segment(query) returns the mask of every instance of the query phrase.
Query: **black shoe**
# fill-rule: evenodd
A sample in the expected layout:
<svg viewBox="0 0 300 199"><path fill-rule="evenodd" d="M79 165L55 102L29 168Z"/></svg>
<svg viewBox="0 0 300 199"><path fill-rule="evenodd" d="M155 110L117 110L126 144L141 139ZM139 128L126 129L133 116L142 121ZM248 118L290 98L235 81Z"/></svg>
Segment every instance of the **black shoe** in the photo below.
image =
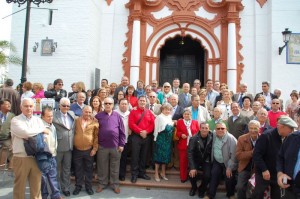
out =
<svg viewBox="0 0 300 199"><path fill-rule="evenodd" d="M143 175L138 175L138 178L141 178L147 180L151 180L151 178L145 174Z"/></svg>
<svg viewBox="0 0 300 199"><path fill-rule="evenodd" d="M87 194L89 195L93 195L94 193L95 192L91 189L86 189Z"/></svg>
<svg viewBox="0 0 300 199"><path fill-rule="evenodd" d="M74 191L73 190L73 195L78 195L80 193L81 189L77 187L76 187Z"/></svg>
<svg viewBox="0 0 300 199"><path fill-rule="evenodd" d="M136 176L132 176L131 181L132 183L136 183L137 181L137 177Z"/></svg>
<svg viewBox="0 0 300 199"><path fill-rule="evenodd" d="M119 177L120 182L121 181L125 181L125 177Z"/></svg>
<svg viewBox="0 0 300 199"><path fill-rule="evenodd" d="M199 198L204 198L205 194L205 192L200 192L199 190L198 195Z"/></svg>
<svg viewBox="0 0 300 199"><path fill-rule="evenodd" d="M62 192L66 197L70 196L70 192L68 191L62 191Z"/></svg>
<svg viewBox="0 0 300 199"><path fill-rule="evenodd" d="M196 189L191 188L190 193L189 191L189 196L194 196L196 192Z"/></svg>

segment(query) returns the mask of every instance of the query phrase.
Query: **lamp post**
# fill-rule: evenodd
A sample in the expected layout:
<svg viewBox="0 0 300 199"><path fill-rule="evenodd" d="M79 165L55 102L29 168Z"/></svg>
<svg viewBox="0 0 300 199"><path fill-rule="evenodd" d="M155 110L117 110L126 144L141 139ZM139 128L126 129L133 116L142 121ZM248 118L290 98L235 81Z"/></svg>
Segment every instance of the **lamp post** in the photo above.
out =
<svg viewBox="0 0 300 199"><path fill-rule="evenodd" d="M38 7L40 3L52 3L53 0L6 0L7 3L18 3L19 5L19 6L27 2L26 12L25 27L24 39L23 54L22 70L21 77L21 86L27 79L26 75L27 73L27 66L28 48L29 29L30 23L30 17L31 3L36 4ZM20 89L20 92L22 92L22 89Z"/></svg>
<svg viewBox="0 0 300 199"><path fill-rule="evenodd" d="M282 32L283 38L283 43L284 41L285 45L281 47L279 47L279 54L280 56L283 50L287 45L290 39L290 38L292 31L289 31L288 28L285 28L285 31Z"/></svg>

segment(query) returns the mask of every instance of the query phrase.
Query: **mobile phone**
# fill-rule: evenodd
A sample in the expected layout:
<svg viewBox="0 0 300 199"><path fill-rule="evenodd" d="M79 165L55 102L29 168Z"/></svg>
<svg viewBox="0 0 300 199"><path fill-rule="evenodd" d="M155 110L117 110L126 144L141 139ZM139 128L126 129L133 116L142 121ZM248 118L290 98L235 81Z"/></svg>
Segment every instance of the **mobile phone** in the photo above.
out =
<svg viewBox="0 0 300 199"><path fill-rule="evenodd" d="M282 183L286 185L288 180L287 181L287 177L285 175L282 180Z"/></svg>

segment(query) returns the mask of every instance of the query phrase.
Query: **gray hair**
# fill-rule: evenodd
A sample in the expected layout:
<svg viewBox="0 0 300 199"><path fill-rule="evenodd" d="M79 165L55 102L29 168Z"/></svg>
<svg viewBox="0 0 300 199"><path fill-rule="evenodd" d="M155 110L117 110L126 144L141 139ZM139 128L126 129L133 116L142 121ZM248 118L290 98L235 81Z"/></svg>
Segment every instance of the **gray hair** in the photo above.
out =
<svg viewBox="0 0 300 199"><path fill-rule="evenodd" d="M248 123L248 127L249 129L250 125L254 125L258 127L259 128L260 127L260 123L256 120L252 120Z"/></svg>
<svg viewBox="0 0 300 199"><path fill-rule="evenodd" d="M177 94L173 94L169 97L171 98L175 97L178 101L178 95Z"/></svg>
<svg viewBox="0 0 300 199"><path fill-rule="evenodd" d="M85 99L86 97L86 93L84 92L78 92L76 97L78 100L78 96L81 94L84 95Z"/></svg>
<svg viewBox="0 0 300 199"><path fill-rule="evenodd" d="M190 112L188 113L192 114L192 112L190 108L186 108L183 110L183 114L186 112Z"/></svg>
<svg viewBox="0 0 300 199"><path fill-rule="evenodd" d="M165 109L173 110L171 109L173 109L172 105L168 103L165 103L160 107L161 111Z"/></svg>
<svg viewBox="0 0 300 199"><path fill-rule="evenodd" d="M23 106L24 102L28 101L32 103L33 105L34 102L32 98L23 98L21 101L21 106Z"/></svg>
<svg viewBox="0 0 300 199"><path fill-rule="evenodd" d="M59 104L68 103L70 106L70 102L69 98L63 97L62 99L61 97Z"/></svg>

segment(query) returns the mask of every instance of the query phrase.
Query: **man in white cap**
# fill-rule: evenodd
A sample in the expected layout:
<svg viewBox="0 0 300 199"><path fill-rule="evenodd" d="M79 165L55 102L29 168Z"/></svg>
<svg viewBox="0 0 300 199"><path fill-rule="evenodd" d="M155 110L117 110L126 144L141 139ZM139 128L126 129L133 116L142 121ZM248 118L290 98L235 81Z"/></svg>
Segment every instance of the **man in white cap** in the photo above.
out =
<svg viewBox="0 0 300 199"><path fill-rule="evenodd" d="M275 162L277 161L278 153L284 139L291 133L292 133L297 126L297 123L293 121L290 117L286 116L281 116L277 122L277 127L266 131L260 136L256 142L255 147L253 154L253 160L256 166L255 180L257 187L256 185L252 195L252 199L260 199L264 197L264 192L269 185L271 189L270 195L272 199L280 199L280 188L277 182L277 173L276 166Z"/></svg>
<svg viewBox="0 0 300 199"><path fill-rule="evenodd" d="M289 135L285 140L281 147L277 161L277 172L278 170L277 176L278 180L277 181L279 186L283 189L284 189L282 196L282 198L287 199L296 199L300 198L300 130Z"/></svg>

